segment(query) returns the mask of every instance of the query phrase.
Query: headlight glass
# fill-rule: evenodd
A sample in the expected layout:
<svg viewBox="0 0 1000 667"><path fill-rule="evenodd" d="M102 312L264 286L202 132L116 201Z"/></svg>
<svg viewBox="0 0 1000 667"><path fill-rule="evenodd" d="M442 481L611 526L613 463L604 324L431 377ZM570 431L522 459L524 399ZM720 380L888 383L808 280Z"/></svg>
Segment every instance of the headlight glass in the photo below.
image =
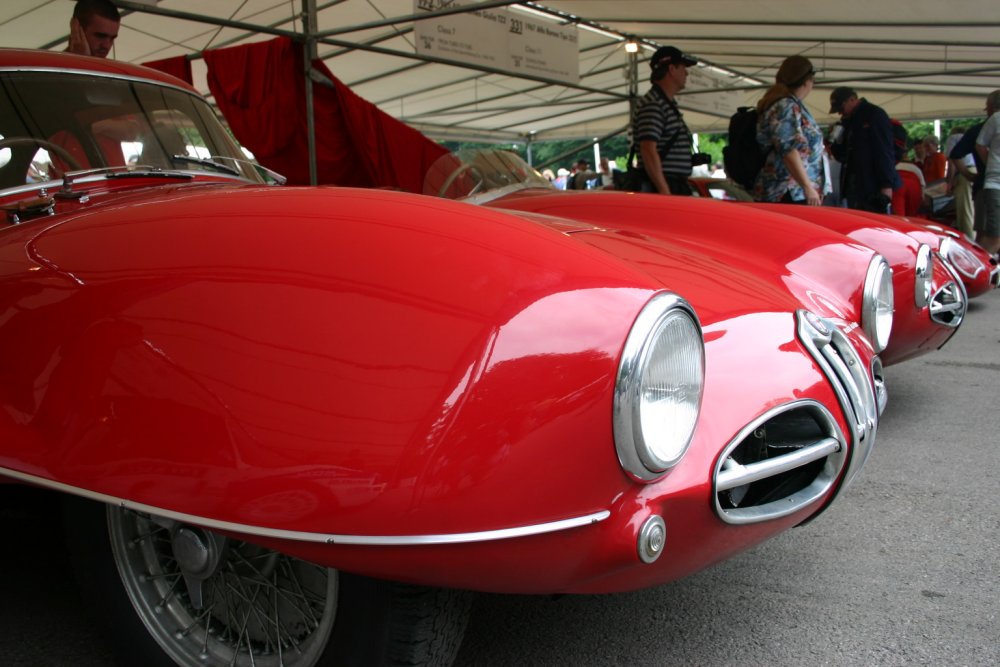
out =
<svg viewBox="0 0 1000 667"><path fill-rule="evenodd" d="M871 261L866 277L863 293L862 316L862 325L876 352L880 352L885 349L889 342L893 320L894 304L894 298L892 278L892 272L886 260L877 254Z"/></svg>
<svg viewBox="0 0 1000 667"><path fill-rule="evenodd" d="M693 311L685 301L676 295L664 293L653 298L640 313L626 341L616 383L614 406L614 434L619 460L626 471L640 480L654 480L681 460L690 442L698 419L704 383L704 348L700 325Z"/></svg>
<svg viewBox="0 0 1000 667"><path fill-rule="evenodd" d="M929 303L932 289L933 261L932 253L930 247L923 243L918 250L915 267L915 304L918 309L926 307Z"/></svg>
<svg viewBox="0 0 1000 667"><path fill-rule="evenodd" d="M979 273L985 269L982 263L971 251L963 246L958 241L947 237L942 240L940 251L941 255L947 259L956 269L969 278L975 278Z"/></svg>

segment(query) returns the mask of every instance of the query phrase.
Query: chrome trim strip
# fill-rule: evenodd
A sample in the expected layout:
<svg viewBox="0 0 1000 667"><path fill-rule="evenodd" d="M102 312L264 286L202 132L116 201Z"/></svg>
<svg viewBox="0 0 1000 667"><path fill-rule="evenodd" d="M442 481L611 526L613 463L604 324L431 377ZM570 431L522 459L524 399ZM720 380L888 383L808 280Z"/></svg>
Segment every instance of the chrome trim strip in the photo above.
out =
<svg viewBox="0 0 1000 667"><path fill-rule="evenodd" d="M495 530L475 532L416 535L345 535L283 530L211 519L173 511L104 494L89 491L34 475L0 467L0 474L37 486L74 495L127 509L196 525L215 530L234 532L252 536L301 542L364 546L420 546L450 544L461 544L510 539L562 531L594 524L610 518L609 509L557 521Z"/></svg>
<svg viewBox="0 0 1000 667"><path fill-rule="evenodd" d="M841 450L841 443L834 438L826 438L814 444L784 455L744 466L729 460L725 461L722 470L717 476L716 491L723 491L738 487L787 472L823 458Z"/></svg>

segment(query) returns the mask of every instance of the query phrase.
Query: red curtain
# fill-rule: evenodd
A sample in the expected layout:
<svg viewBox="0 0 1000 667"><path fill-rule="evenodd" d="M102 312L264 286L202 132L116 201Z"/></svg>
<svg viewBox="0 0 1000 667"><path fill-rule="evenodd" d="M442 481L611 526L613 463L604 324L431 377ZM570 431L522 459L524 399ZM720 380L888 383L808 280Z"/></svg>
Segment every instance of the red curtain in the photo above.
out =
<svg viewBox="0 0 1000 667"><path fill-rule="evenodd" d="M251 151L262 164L286 176L290 184L309 184L308 147L302 48L285 37L269 41L203 52L207 64L209 88L238 141ZM312 65L336 84L334 89L317 83L313 87L317 152L318 183L362 187L390 187L418 193L422 191L423 177L433 162L448 151L418 132L381 111L349 90L319 60Z"/></svg>
<svg viewBox="0 0 1000 667"><path fill-rule="evenodd" d="M172 75L190 84L193 84L192 70L191 61L183 56L170 58L143 63L144 66Z"/></svg>

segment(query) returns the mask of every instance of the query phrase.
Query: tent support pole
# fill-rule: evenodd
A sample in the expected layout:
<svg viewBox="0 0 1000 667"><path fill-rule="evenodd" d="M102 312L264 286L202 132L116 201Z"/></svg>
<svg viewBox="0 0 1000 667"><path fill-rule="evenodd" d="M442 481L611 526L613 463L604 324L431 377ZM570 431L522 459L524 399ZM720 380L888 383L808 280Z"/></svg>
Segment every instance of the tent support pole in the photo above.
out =
<svg viewBox="0 0 1000 667"><path fill-rule="evenodd" d="M311 75L312 63L318 56L317 44L315 37L318 30L316 0L302 0L302 10L304 70L303 72L308 142L309 176L310 185L318 185L317 153L315 125L315 113L313 99L313 83Z"/></svg>

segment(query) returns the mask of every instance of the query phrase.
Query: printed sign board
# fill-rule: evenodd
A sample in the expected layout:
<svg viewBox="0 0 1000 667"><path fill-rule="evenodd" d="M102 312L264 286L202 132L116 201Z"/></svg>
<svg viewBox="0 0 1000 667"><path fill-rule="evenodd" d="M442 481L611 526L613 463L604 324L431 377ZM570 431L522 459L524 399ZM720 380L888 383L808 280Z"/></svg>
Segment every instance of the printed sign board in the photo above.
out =
<svg viewBox="0 0 1000 667"><path fill-rule="evenodd" d="M545 21L520 12L499 8L492 8L441 16L415 21L416 53L454 61L460 64L475 64L504 71L516 76L537 76L572 84L579 83L579 54L577 28ZM472 0L414 0L414 15L451 7L477 4Z"/></svg>

